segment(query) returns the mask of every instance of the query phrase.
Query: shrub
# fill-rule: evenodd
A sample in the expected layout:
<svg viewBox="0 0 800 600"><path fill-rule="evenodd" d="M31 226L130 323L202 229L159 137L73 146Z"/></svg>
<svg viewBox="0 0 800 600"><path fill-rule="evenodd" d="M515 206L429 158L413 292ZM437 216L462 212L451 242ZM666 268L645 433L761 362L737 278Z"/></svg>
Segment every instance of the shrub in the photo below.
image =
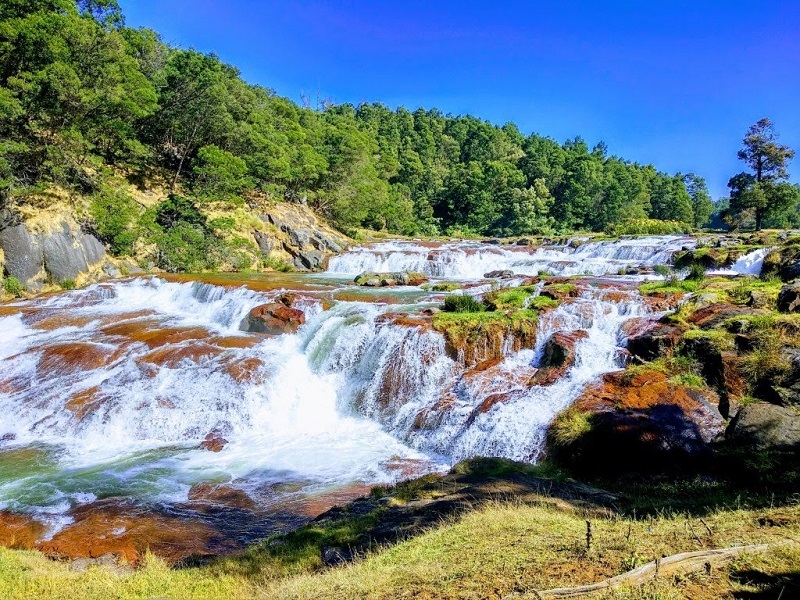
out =
<svg viewBox="0 0 800 600"><path fill-rule="evenodd" d="M92 197L89 208L98 236L109 245L111 251L113 255L131 254L133 250L133 245L139 234L136 226L139 210L134 200L122 192L117 190L103 189Z"/></svg>
<svg viewBox="0 0 800 600"><path fill-rule="evenodd" d="M548 439L551 444L562 447L567 446L575 442L592 429L591 415L574 407L570 407L557 415L551 424L548 433Z"/></svg>
<svg viewBox="0 0 800 600"><path fill-rule="evenodd" d="M77 288L76 283L74 279L65 279L60 282L60 287L65 290L73 290Z"/></svg>
<svg viewBox="0 0 800 600"><path fill-rule="evenodd" d="M18 278L14 276L11 276L6 278L3 282L3 289L9 294L15 297L21 297L24 291L24 287Z"/></svg>
<svg viewBox="0 0 800 600"><path fill-rule="evenodd" d="M691 281L702 281L705 277L706 269L701 265L697 263L693 263L689 269L689 273L686 278Z"/></svg>
<svg viewBox="0 0 800 600"><path fill-rule="evenodd" d="M627 219L616 223L611 223L606 229L606 233L613 236L626 235L658 235L683 234L692 232L689 224L677 221L672 221L653 219Z"/></svg>
<svg viewBox="0 0 800 600"><path fill-rule="evenodd" d="M263 268L266 268L281 272L289 272L293 271L293 267L289 263L282 259L269 256L263 259L262 262Z"/></svg>
<svg viewBox="0 0 800 600"><path fill-rule="evenodd" d="M657 275L667 277L671 274L672 270L668 265L653 265L653 272Z"/></svg>
<svg viewBox="0 0 800 600"><path fill-rule="evenodd" d="M484 304L480 301L469 295L453 295L446 298L443 305L443 310L446 312L453 312L468 313L481 312L485 310Z"/></svg>
<svg viewBox="0 0 800 600"><path fill-rule="evenodd" d="M201 196L212 199L236 199L241 192L253 184L247 176L248 168L244 160L225 150L213 145L203 147L198 151L196 163L193 169L194 178L193 189Z"/></svg>

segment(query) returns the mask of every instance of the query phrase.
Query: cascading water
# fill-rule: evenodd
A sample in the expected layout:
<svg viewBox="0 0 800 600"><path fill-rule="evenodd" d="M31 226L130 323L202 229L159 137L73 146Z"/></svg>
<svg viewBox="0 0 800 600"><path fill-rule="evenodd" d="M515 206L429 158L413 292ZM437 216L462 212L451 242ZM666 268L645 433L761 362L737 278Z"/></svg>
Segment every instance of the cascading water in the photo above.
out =
<svg viewBox="0 0 800 600"><path fill-rule="evenodd" d="M769 247L765 247L750 252L739 257L729 268L710 271L709 274L714 275L747 275L758 276L761 272L765 258L774 249Z"/></svg>
<svg viewBox="0 0 800 600"><path fill-rule="evenodd" d="M301 293L294 304L305 312L307 321L296 333L264 338L239 330L251 308L273 300L280 293L205 284L171 282L140 277L8 306L0 323L0 508L37 513L58 528L70 507L113 495L148 501L181 502L197 482L229 482L256 497L268 484L294 482L293 493L358 481L374 483L396 479L392 463L413 460L421 471L443 468L464 457L487 454L536 461L548 422L600 374L619 368L620 326L627 319L649 313L635 290L608 295L602 287L587 286L581 294L540 317L535 348L516 352L507 344L503 361L483 371L471 371L447 355L444 338L424 318L396 320L397 314L413 313L442 299L433 293L413 299L399 289L398 298L413 305L341 300L325 311L319 295ZM433 245L393 242L350 251L330 261L329 281L364 270L420 270L442 278L480 279L487 270L507 269L524 276L539 272L615 274L622 268L667 263L671 253L694 242L684 237L661 237L554 247L534 250L465 243ZM530 385L545 343L556 332L586 332L576 345L576 363L552 385ZM212 431L229 442L219 454L197 446ZM20 458L14 452L32 456L24 470L8 467ZM271 503L283 497L270 492Z"/></svg>
<svg viewBox="0 0 800 600"><path fill-rule="evenodd" d="M353 249L331 259L328 272L350 277L366 271L378 272L417 271L434 277L469 280L482 278L486 272L508 269L516 274L535 274L541 271L561 275L601 275L616 274L627 267L646 266L669 263L674 252L684 248L694 247L695 239L682 236L661 236L597 242L585 242L575 248L570 245L554 246L543 246L534 250L519 246L515 247L466 242L422 245L411 242L386 242Z"/></svg>

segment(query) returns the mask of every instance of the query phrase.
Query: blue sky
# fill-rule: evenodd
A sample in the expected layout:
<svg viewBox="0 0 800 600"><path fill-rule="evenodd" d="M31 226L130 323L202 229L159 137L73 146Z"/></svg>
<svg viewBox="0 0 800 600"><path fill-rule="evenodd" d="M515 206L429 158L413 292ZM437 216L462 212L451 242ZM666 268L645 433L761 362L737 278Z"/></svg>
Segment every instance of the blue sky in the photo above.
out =
<svg viewBox="0 0 800 600"><path fill-rule="evenodd" d="M765 115L773 119L783 142L800 151L800 0L659 1L493 1L300 1L120 0L129 25L155 28L167 42L217 54L240 69L244 78L300 102L301 95L338 102L381 102L390 106L437 108L452 114L470 114L501 124L513 120L525 134L535 132L563 141L579 134L592 145L602 139L614 154L668 171L696 172L707 178L713 197L727 194L727 178L744 168L735 156L748 125ZM790 167L793 181L800 181L800 155Z"/></svg>

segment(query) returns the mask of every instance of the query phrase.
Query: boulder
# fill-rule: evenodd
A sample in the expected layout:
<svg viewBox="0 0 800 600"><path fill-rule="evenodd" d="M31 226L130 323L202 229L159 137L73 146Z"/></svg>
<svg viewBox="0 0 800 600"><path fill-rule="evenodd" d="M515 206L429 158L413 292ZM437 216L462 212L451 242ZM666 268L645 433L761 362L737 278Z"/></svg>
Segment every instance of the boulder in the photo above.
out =
<svg viewBox="0 0 800 600"><path fill-rule="evenodd" d="M208 434L200 444L200 447L211 452L219 453L227 444L229 442L219 433L215 431Z"/></svg>
<svg viewBox="0 0 800 600"><path fill-rule="evenodd" d="M763 402L757 402L743 407L731 423L726 434L726 439L764 450L791 450L800 451L800 414L791 408L779 406Z"/></svg>
<svg viewBox="0 0 800 600"><path fill-rule="evenodd" d="M427 276L422 273L407 271L401 272L383 273L363 272L354 279L354 283L360 286L371 287L388 287L401 285L403 286L407 285L418 286L428 281Z"/></svg>
<svg viewBox="0 0 800 600"><path fill-rule="evenodd" d="M514 275L514 272L511 270L496 270L485 273L483 277L487 279L492 279L510 277Z"/></svg>
<svg viewBox="0 0 800 600"><path fill-rule="evenodd" d="M63 220L49 232L31 233L25 224L19 224L0 230L0 244L5 256L5 267L9 274L16 277L27 287L33 291L41 290L44 279L48 276L56 282L75 279L78 275L89 272L90 267L106 260L105 246L92 235L80 231L72 220Z"/></svg>
<svg viewBox="0 0 800 600"><path fill-rule="evenodd" d="M800 312L800 282L796 282L790 284L784 285L779 292L777 300L777 309L781 312Z"/></svg>
<svg viewBox="0 0 800 600"><path fill-rule="evenodd" d="M587 475L617 475L634 472L662 472L677 469L701 469L712 456L712 443L724 432L724 420L716 408L718 399L713 391L687 387L669 381L664 373L652 371L630 373L623 371L604 375L602 382L587 389L568 410L578 418L579 427L571 427L574 435L559 435L559 417L548 434L548 451L554 460Z"/></svg>
<svg viewBox="0 0 800 600"><path fill-rule="evenodd" d="M23 224L0 230L0 247L4 251L5 259L5 269L9 275L17 278L24 285L34 291L40 290L42 286L41 282L34 282L34 278L43 271L44 256L42 248L37 236L31 235Z"/></svg>
<svg viewBox="0 0 800 600"><path fill-rule="evenodd" d="M627 347L632 356L636 357L644 361L649 361L654 360L662 356L671 355L674 350L680 341L685 329L682 327L666 323L657 323L653 328L639 335L629 338Z"/></svg>
<svg viewBox="0 0 800 600"><path fill-rule="evenodd" d="M300 310L292 307L280 301L258 306L251 310L243 325L242 329L249 332L276 335L295 332L305 321L305 314Z"/></svg>
<svg viewBox="0 0 800 600"><path fill-rule="evenodd" d="M552 335L549 340L545 343L539 369L530 381L528 385L550 385L563 376L574 365L576 357L576 346L579 341L585 339L589 333L583 329L570 332L558 332Z"/></svg>

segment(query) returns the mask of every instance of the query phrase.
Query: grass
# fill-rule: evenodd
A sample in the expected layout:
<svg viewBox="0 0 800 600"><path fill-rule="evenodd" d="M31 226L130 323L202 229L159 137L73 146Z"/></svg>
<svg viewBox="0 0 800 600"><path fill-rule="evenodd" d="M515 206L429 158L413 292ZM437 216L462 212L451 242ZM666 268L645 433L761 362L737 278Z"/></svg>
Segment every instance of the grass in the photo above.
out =
<svg viewBox="0 0 800 600"><path fill-rule="evenodd" d="M732 351L735 347L733 335L724 329L713 329L709 330L693 329L685 332L682 337L685 340L705 340L712 344L718 351Z"/></svg>
<svg viewBox="0 0 800 600"><path fill-rule="evenodd" d="M434 292L449 292L461 289L461 285L457 283L449 282L442 282L431 285L429 289Z"/></svg>
<svg viewBox="0 0 800 600"><path fill-rule="evenodd" d="M3 280L3 288L5 292L15 297L21 297L25 289L24 287L18 278L14 276L9 276Z"/></svg>
<svg viewBox="0 0 800 600"><path fill-rule="evenodd" d="M657 235L680 234L690 233L692 229L690 225L686 223L675 221L652 219L629 219L611 224L607 227L605 233L612 236L629 235Z"/></svg>
<svg viewBox="0 0 800 600"><path fill-rule="evenodd" d="M288 570L279 553L255 553L250 560L230 558L211 565L172 569L151 555L140 570L119 576L99 567L81 573L71 572L66 564L51 561L36 553L0 549L0 597L14 600L58 597L65 600L113 598L129 599L164 598L228 599L261 598L313 598L340 599L365 598L500 598L511 593L593 582L621 573L656 558L685 551L782 540L800 535L800 509L797 505L763 510L724 508L710 510L702 517L705 525L689 513L665 511L648 516L589 515L564 503L555 503L544 498L538 503L495 502L458 518L448 518L429 531L391 547L377 548L355 563L333 568L320 568L317 564L296 563ZM613 598L721 598L735 591L757 591L780 584L779 575L788 573L797 580L800 561L800 543L780 547L764 555L742 557L730 567L704 574L658 582L635 590L616 592ZM585 550L586 518L591 519L594 537L590 551ZM737 574L760 572L765 581L754 580ZM780 527L760 526L758 520L782 523Z"/></svg>
<svg viewBox="0 0 800 600"><path fill-rule="evenodd" d="M262 267L268 269L280 272L290 272L294 270L292 266L289 263L282 259L269 256L262 259Z"/></svg>
<svg viewBox="0 0 800 600"><path fill-rule="evenodd" d="M454 313L475 313L482 312L486 309L483 303L470 295L464 294L462 295L452 295L445 298L442 308L445 312Z"/></svg>
<svg viewBox="0 0 800 600"><path fill-rule="evenodd" d="M565 447L571 445L591 430L592 426L590 414L571 406L557 415L551 424L548 433L548 441L557 446Z"/></svg>

